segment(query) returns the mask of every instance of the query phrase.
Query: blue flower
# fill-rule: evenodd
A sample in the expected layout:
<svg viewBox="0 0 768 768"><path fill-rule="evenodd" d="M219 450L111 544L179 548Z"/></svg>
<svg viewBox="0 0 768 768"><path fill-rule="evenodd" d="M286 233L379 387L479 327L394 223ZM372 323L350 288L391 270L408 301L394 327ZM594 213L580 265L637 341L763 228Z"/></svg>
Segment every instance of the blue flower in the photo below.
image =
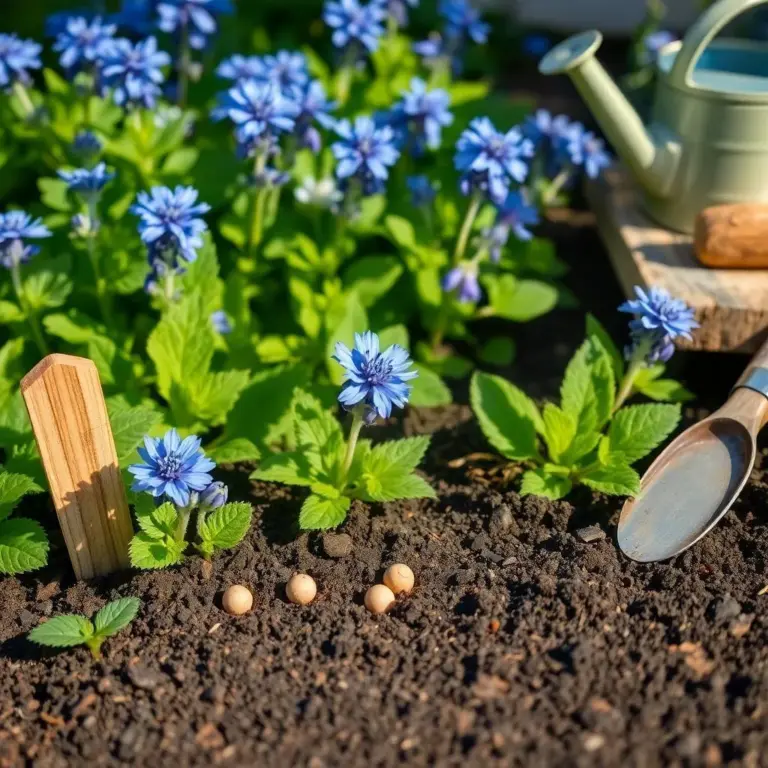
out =
<svg viewBox="0 0 768 768"><path fill-rule="evenodd" d="M165 77L161 68L170 64L172 58L165 52L159 51L155 37L150 37L133 45L128 39L119 39L115 41L113 49L106 61L102 72L105 86L112 89L112 97L115 103L121 106L142 106L153 109L157 97L162 94L159 85L164 82Z"/></svg>
<svg viewBox="0 0 768 768"><path fill-rule="evenodd" d="M423 175L407 176L406 184L411 194L411 199L412 205L416 208L427 207L433 203L436 196L436 190L429 178Z"/></svg>
<svg viewBox="0 0 768 768"><path fill-rule="evenodd" d="M309 80L306 57L300 52L280 51L276 54L265 56L263 60L264 71L263 76L266 81L275 84L280 90L283 95L289 98L296 98L302 91Z"/></svg>
<svg viewBox="0 0 768 768"><path fill-rule="evenodd" d="M325 128L332 128L335 122L330 112L336 108L336 104L327 98L325 90L321 82L313 80L299 95L296 101L299 113L296 119L295 131L302 146L307 147L314 152L319 152L321 143L320 134L313 125L315 121Z"/></svg>
<svg viewBox="0 0 768 768"><path fill-rule="evenodd" d="M612 159L605 147L605 143L592 132L584 132L581 136L579 141L572 142L571 145L574 151L575 163L583 166L588 177L593 179L598 177L603 169L612 165Z"/></svg>
<svg viewBox="0 0 768 768"><path fill-rule="evenodd" d="M238 83L223 96L219 105L213 114L216 119L229 118L235 125L238 142L250 149L256 143L268 145L273 138L281 133L288 133L292 131L299 113L299 108L295 102L284 97L275 85L248 80Z"/></svg>
<svg viewBox="0 0 768 768"><path fill-rule="evenodd" d="M483 192L496 204L501 204L506 200L511 180L522 184L528 173L527 159L533 156L533 143L528 139L524 138L520 128L512 128L505 135L496 130L488 117L474 119L460 137L457 143L457 150L454 161L457 169L462 172L461 187L463 194L467 195L476 190Z"/></svg>
<svg viewBox="0 0 768 768"><path fill-rule="evenodd" d="M383 23L386 17L386 12L380 3L375 0L371 0L367 5L355 0L326 0L323 12L323 19L327 25L333 29L332 40L334 46L338 48L346 48L352 45L358 45L362 51L375 52L384 33Z"/></svg>
<svg viewBox="0 0 768 768"><path fill-rule="evenodd" d="M631 323L635 328L651 332L659 332L672 338L682 337L688 340L692 339L691 331L699 327L694 317L694 310L683 301L672 297L666 289L654 287L650 287L647 292L636 285L634 289L637 299L625 301L618 309L620 312L632 314L636 317Z"/></svg>
<svg viewBox="0 0 768 768"><path fill-rule="evenodd" d="M415 148L417 152L421 150L424 142L429 149L437 149L440 145L442 127L450 125L453 121L453 115L448 109L450 102L450 96L447 91L440 89L428 90L425 82L419 78L414 77L410 83L410 91L403 93L403 100L395 109L396 114L401 113L408 126L410 135L414 137L416 144Z"/></svg>
<svg viewBox="0 0 768 768"><path fill-rule="evenodd" d="M40 250L39 246L30 244L25 241L50 237L51 233L43 223L41 219L34 219L22 211L16 210L0 215L0 262L4 267L11 269L26 262Z"/></svg>
<svg viewBox="0 0 768 768"><path fill-rule="evenodd" d="M210 321L212 326L217 333L224 335L230 334L233 329L225 310L219 310L214 312L210 316Z"/></svg>
<svg viewBox="0 0 768 768"><path fill-rule="evenodd" d="M111 15L110 20L121 28L142 36L149 34L153 30L156 0L122 0L119 11Z"/></svg>
<svg viewBox="0 0 768 768"><path fill-rule="evenodd" d="M335 131L341 140L334 143L331 148L337 161L336 174L339 179L347 182L351 179L358 180L364 195L376 194L382 190L388 177L388 167L394 165L400 154L394 145L394 133L390 127L377 128L373 120L366 116L358 116L352 125L347 119L336 122Z"/></svg>
<svg viewBox="0 0 768 768"><path fill-rule="evenodd" d="M547 36L539 34L527 34L522 41L522 49L525 54L533 58L537 59L545 55L552 47L552 42Z"/></svg>
<svg viewBox="0 0 768 768"><path fill-rule="evenodd" d="M262 81L266 79L264 60L258 56L244 56L239 54L235 54L219 63L215 73L221 78L235 81L235 82L254 79Z"/></svg>
<svg viewBox="0 0 768 768"><path fill-rule="evenodd" d="M439 33L434 32L430 34L429 38L423 41L419 41L412 44L412 48L413 52L420 56L425 60L425 64L429 65L442 58L446 55L442 38Z"/></svg>
<svg viewBox="0 0 768 768"><path fill-rule="evenodd" d="M41 68L42 64L40 58L42 46L32 40L23 40L14 34L2 34L0 36L0 88L9 90L17 81L23 85L27 85L32 81L28 70Z"/></svg>
<svg viewBox="0 0 768 768"><path fill-rule="evenodd" d="M199 503L201 507L210 510L219 508L226 504L228 497L228 488L222 481L217 481L210 484L199 496Z"/></svg>
<svg viewBox="0 0 768 768"><path fill-rule="evenodd" d="M190 436L182 440L175 429L171 429L161 438L144 437L144 446L137 450L143 462L129 466L128 470L135 478L131 489L135 491L149 493L154 497L160 499L165 496L179 507L185 507L189 505L192 492L205 491L214 480L209 473L216 466L215 462L205 456L201 448L201 440L195 436Z"/></svg>
<svg viewBox="0 0 768 768"><path fill-rule="evenodd" d="M355 347L351 350L341 342L336 343L334 358L345 370L344 383L338 399L345 409L350 410L360 403L364 404L366 423L372 423L376 417L389 418L393 405L402 408L407 404L411 389L407 382L417 377L418 373L410 369L412 362L406 349L396 344L381 352L379 337L370 330L362 334L355 334Z"/></svg>
<svg viewBox="0 0 768 768"><path fill-rule="evenodd" d="M66 182L69 190L79 194L86 200L98 196L104 187L116 175L107 171L105 163L102 162L91 169L82 168L71 171L58 170L58 176Z"/></svg>
<svg viewBox="0 0 768 768"><path fill-rule="evenodd" d="M645 36L642 41L642 48L641 63L647 66L655 63L662 48L678 39L675 34L667 30L659 30Z"/></svg>
<svg viewBox="0 0 768 768"><path fill-rule="evenodd" d="M89 167L92 166L99 156L103 147L101 140L92 132L85 130L77 133L72 145L72 151L77 158L81 160L83 164Z"/></svg>
<svg viewBox="0 0 768 768"><path fill-rule="evenodd" d="M455 39L462 39L467 36L476 43L482 44L487 41L490 26L481 20L479 12L466 0L441 0L439 7L439 13L446 21L446 36Z"/></svg>
<svg viewBox="0 0 768 768"><path fill-rule="evenodd" d="M99 68L102 62L111 54L114 44L115 25L103 23L101 17L96 17L89 21L83 16L68 18L64 31L58 35L52 50L60 53L59 63L71 77L79 71Z"/></svg>
<svg viewBox="0 0 768 768"><path fill-rule="evenodd" d="M163 0L157 6L157 11L159 15L159 26L162 31L170 33L186 30L190 46L194 49L201 50L205 48L209 37L213 35L217 30L215 14L228 14L234 12L230 0Z"/></svg>
<svg viewBox="0 0 768 768"><path fill-rule="evenodd" d="M540 220L539 213L535 205L531 204L525 194L517 189L509 193L505 201L497 209L496 225L504 227L512 231L519 240L527 241L534 237L527 227L539 225Z"/></svg>
<svg viewBox="0 0 768 768"><path fill-rule="evenodd" d="M174 267L178 258L189 263L195 261L198 249L203 246L202 234L208 229L205 221L199 217L211 210L209 205L197 202L198 191L191 187L178 186L173 190L167 187L153 187L150 192L140 192L137 197L137 202L131 208L131 212L140 217L139 231L142 241L149 247L151 264L158 261Z"/></svg>
<svg viewBox="0 0 768 768"><path fill-rule="evenodd" d="M443 290L447 292L457 291L460 303L466 303L478 302L482 297L482 292L478 280L478 268L476 262L468 261L450 270L443 279L442 284Z"/></svg>
<svg viewBox="0 0 768 768"><path fill-rule="evenodd" d="M263 169L251 175L250 182L254 188L270 188L272 189L283 186L289 182L291 177L289 173L266 165Z"/></svg>

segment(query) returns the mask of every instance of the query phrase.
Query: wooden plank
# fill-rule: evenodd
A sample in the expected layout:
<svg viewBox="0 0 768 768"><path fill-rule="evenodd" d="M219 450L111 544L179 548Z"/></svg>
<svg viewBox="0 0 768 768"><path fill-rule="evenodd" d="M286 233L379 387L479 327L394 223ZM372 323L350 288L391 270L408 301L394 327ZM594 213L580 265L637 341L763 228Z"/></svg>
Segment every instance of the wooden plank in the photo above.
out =
<svg viewBox="0 0 768 768"><path fill-rule="evenodd" d="M128 548L133 532L124 486L120 475L112 432L96 366L89 359L53 353L44 359L21 381L21 388L49 484L54 504L76 576L80 579L106 574L129 566Z"/></svg>
<svg viewBox="0 0 768 768"><path fill-rule="evenodd" d="M671 232L654 223L642 210L639 193L624 167L617 166L606 171L601 179L587 184L586 191L589 202L595 212L599 231L607 247L615 271L626 295L631 297L634 285L663 287L692 306L702 327L695 333L693 342L682 342L682 348L712 351L755 352L768 334L768 270L742 270L710 269L699 263L694 254L691 236Z"/></svg>

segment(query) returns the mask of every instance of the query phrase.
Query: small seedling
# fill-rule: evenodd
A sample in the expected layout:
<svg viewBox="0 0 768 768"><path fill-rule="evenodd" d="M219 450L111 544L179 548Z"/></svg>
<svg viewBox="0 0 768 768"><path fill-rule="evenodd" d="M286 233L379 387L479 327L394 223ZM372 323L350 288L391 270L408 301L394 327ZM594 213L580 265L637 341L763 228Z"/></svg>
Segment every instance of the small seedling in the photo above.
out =
<svg viewBox="0 0 768 768"><path fill-rule="evenodd" d="M48 620L31 631L28 636L31 641L44 646L62 648L86 645L95 659L101 659L101 647L104 641L129 625L137 615L141 603L138 598L132 597L117 600L105 605L96 615L93 622L82 615L73 614L58 616Z"/></svg>
<svg viewBox="0 0 768 768"><path fill-rule="evenodd" d="M306 605L313 601L317 592L317 587L315 581L311 576L304 574L294 574L290 579L286 585L286 594L290 602L300 605Z"/></svg>

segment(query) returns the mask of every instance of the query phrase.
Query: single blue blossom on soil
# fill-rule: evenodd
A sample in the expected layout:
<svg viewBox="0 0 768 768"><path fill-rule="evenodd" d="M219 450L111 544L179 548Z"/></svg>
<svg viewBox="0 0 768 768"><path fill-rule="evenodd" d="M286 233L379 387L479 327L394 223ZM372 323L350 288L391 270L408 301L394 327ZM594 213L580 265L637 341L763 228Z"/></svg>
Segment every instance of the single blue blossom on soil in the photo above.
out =
<svg viewBox="0 0 768 768"><path fill-rule="evenodd" d="M178 186L173 190L167 187L153 187L150 192L140 192L137 197L137 201L131 208L131 212L140 217L139 230L142 241L147 245L150 253L150 262L163 262L170 266L175 266L178 258L190 263L196 260L198 250L203 244L202 235L207 229L207 225L201 216L210 211L210 206L197 201L198 191L191 187Z"/></svg>
<svg viewBox="0 0 768 768"><path fill-rule="evenodd" d="M27 241L50 237L51 233L40 218L34 219L23 211L16 210L0 215L0 264L9 269L26 262L40 251L39 246L31 244Z"/></svg>
<svg viewBox="0 0 768 768"><path fill-rule="evenodd" d="M71 171L58 170L58 176L66 182L69 190L79 194L86 199L97 196L108 182L113 178L115 174L107 171L105 163L101 162L91 169L82 168Z"/></svg>
<svg viewBox="0 0 768 768"><path fill-rule="evenodd" d="M528 160L533 156L534 148L531 141L523 137L522 131L516 127L503 134L496 129L488 117L474 119L458 139L454 161L457 169L462 172L461 187L462 193L466 195L479 191L485 194L496 204L502 204L506 199L511 181L522 183L528 174Z"/></svg>
<svg viewBox="0 0 768 768"><path fill-rule="evenodd" d="M463 303L478 302L482 297L482 292L478 280L478 268L476 263L470 261L462 264L450 270L443 279L442 284L443 290L447 292L451 292L455 291L458 295L459 301Z"/></svg>
<svg viewBox="0 0 768 768"><path fill-rule="evenodd" d="M537 59L545 55L552 47L552 41L545 35L532 33L525 36L522 41L522 51L528 56Z"/></svg>
<svg viewBox="0 0 768 768"><path fill-rule="evenodd" d="M110 21L121 28L142 36L149 34L154 26L156 0L122 0L119 11L111 15Z"/></svg>
<svg viewBox="0 0 768 768"><path fill-rule="evenodd" d="M411 194L411 203L416 208L426 207L431 205L435 199L437 191L435 187L428 177L420 174L415 176L409 176L406 180L406 184Z"/></svg>
<svg viewBox="0 0 768 768"><path fill-rule="evenodd" d="M9 89L17 82L27 86L32 81L28 70L40 69L42 65L40 58L42 46L34 41L21 39L15 34L1 34L0 35L0 88Z"/></svg>
<svg viewBox="0 0 768 768"><path fill-rule="evenodd" d="M313 177L306 177L295 190L294 195L297 201L302 204L335 211L343 199L343 194L332 177L317 180Z"/></svg>
<svg viewBox="0 0 768 768"><path fill-rule="evenodd" d="M69 18L63 31L58 35L52 50L60 53L59 63L69 76L74 76L77 72L90 69L95 71L110 54L114 45L115 25L104 23L99 16L89 20L81 16Z"/></svg>
<svg viewBox="0 0 768 768"><path fill-rule="evenodd" d="M133 45L128 39L118 39L104 65L102 73L105 86L112 89L112 99L120 106L143 106L147 108L153 108L157 99L161 94L160 84L164 82L165 76L161 68L170 64L171 58L166 52L158 50L156 38L150 37Z"/></svg>
<svg viewBox="0 0 768 768"><path fill-rule="evenodd" d="M299 111L295 125L295 132L302 146L310 149L316 153L321 149L321 138L319 132L313 123L317 123L321 126L330 130L336 122L330 113L336 108L336 103L328 99L323 84L318 81L312 81L297 95L296 102Z"/></svg>
<svg viewBox="0 0 768 768"><path fill-rule="evenodd" d="M215 16L222 14L229 14L233 12L233 7L230 0L162 0L157 6L157 11L159 15L159 28L164 32L180 34L184 33L188 36L189 44L193 49L200 50L205 48L209 37L216 33L217 28Z"/></svg>
<svg viewBox="0 0 768 768"><path fill-rule="evenodd" d="M302 53L282 50L273 55L268 55L263 58L264 71L263 76L267 82L275 84L280 90L283 95L289 98L296 98L302 91L309 80L306 57Z"/></svg>
<svg viewBox="0 0 768 768"><path fill-rule="evenodd" d="M189 436L182 441L176 429L171 429L161 438L144 437L144 446L137 450L143 462L129 466L128 470L135 478L131 489L140 492L147 492L157 499L167 498L179 507L185 507L189 505L192 492L200 492L208 488L213 481L210 471L216 467L215 462L205 456L201 448L201 440L195 436Z"/></svg>
<svg viewBox="0 0 768 768"><path fill-rule="evenodd" d="M208 486L199 496L199 502L200 506L206 509L211 510L219 508L226 504L228 497L228 487L222 481L215 481Z"/></svg>
<svg viewBox="0 0 768 768"><path fill-rule="evenodd" d="M647 66L655 63L662 48L678 39L675 34L667 30L659 30L645 36L642 41L642 50L641 63Z"/></svg>
<svg viewBox="0 0 768 768"><path fill-rule="evenodd" d="M386 11L378 0L371 0L367 4L354 0L326 0L323 11L323 19L328 26L333 29L332 38L333 45L337 48L346 49L355 45L361 53L365 51L372 53L378 49L379 41L385 32L383 23L386 17Z"/></svg>
<svg viewBox="0 0 768 768"><path fill-rule="evenodd" d="M479 11L472 6L468 0L441 0L439 7L439 12L446 22L445 29L446 37L457 39L469 38L476 43L482 44L487 41L490 26L481 20Z"/></svg>
<svg viewBox="0 0 768 768"><path fill-rule="evenodd" d="M337 161L336 174L339 179L346 183L353 179L359 182L364 195L376 194L382 190L389 174L388 168L396 163L400 153L394 145L394 133L390 127L377 128L372 118L365 116L358 116L352 124L347 120L341 120L336 123L335 130L340 140L334 143L331 148Z"/></svg>
<svg viewBox="0 0 768 768"><path fill-rule="evenodd" d="M81 160L83 164L90 167L98 158L103 148L103 144L99 138L91 131L85 130L77 133L72 145L72 151L77 158Z"/></svg>
<svg viewBox="0 0 768 768"><path fill-rule="evenodd" d="M412 362L406 349L396 344L381 352L379 336L370 331L361 334L355 334L355 345L351 350L341 342L336 343L334 358L345 370L344 383L338 399L345 409L350 410L361 403L366 407L365 419L370 425L378 417L389 418L393 405L402 408L407 404L411 389L407 382L418 377L418 372L411 370Z"/></svg>
<svg viewBox="0 0 768 768"><path fill-rule="evenodd" d="M254 79L259 80L266 80L264 60L259 56L244 56L239 54L235 54L230 57L221 61L216 70L216 74L221 78L231 80L235 82Z"/></svg>
<svg viewBox="0 0 768 768"><path fill-rule="evenodd" d="M450 104L450 96L447 91L440 89L427 90L427 85L422 79L414 77L410 83L410 90L403 93L402 101L394 108L395 122L400 115L407 128L408 134L413 140L416 153L423 151L424 144L430 149L436 149L440 147L442 127L450 125L453 121L453 115L448 108Z"/></svg>
<svg viewBox="0 0 768 768"><path fill-rule="evenodd" d="M224 310L219 310L212 313L210 317L211 324L215 331L223 335L226 335L232 332L232 326L226 313Z"/></svg>

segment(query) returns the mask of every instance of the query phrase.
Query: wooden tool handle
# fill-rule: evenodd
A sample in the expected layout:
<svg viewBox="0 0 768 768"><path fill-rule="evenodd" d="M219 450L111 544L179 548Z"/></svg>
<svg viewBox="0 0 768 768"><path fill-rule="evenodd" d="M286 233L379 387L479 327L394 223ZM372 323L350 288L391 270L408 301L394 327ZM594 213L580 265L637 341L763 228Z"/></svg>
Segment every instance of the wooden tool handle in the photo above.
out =
<svg viewBox="0 0 768 768"><path fill-rule="evenodd" d="M103 394L95 364L88 359L53 353L44 359L21 381L21 388L49 484L54 504L76 576L80 580L129 567L128 548L133 532L125 491L119 471L115 447Z"/></svg>
<svg viewBox="0 0 768 768"><path fill-rule="evenodd" d="M734 268L745 269L768 268L768 204L734 204L708 208L701 212L696 219L694 235L694 247L698 259L707 266L718 268Z"/></svg>

